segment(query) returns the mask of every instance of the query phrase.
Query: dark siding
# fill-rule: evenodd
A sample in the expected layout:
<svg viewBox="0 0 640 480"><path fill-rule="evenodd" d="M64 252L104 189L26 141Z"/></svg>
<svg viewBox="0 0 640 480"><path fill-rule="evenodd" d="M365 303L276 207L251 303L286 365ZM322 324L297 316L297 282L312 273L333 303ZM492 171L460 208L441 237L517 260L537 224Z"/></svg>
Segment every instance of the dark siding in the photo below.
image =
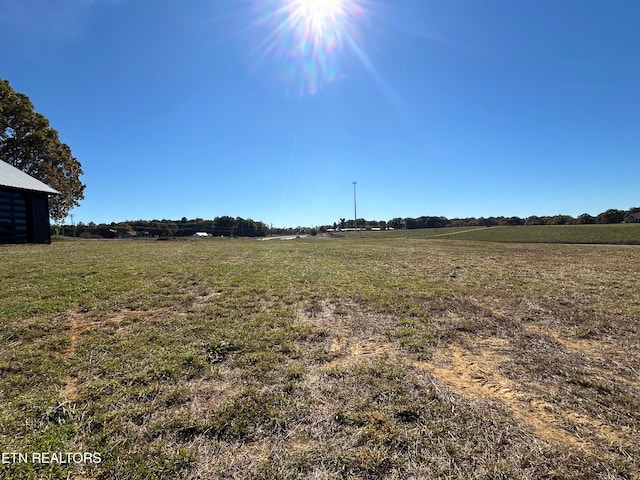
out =
<svg viewBox="0 0 640 480"><path fill-rule="evenodd" d="M47 194L41 193L31 193L29 205L31 221L29 235L30 236L29 241L33 243L51 243L48 204L48 198Z"/></svg>
<svg viewBox="0 0 640 480"><path fill-rule="evenodd" d="M21 191L8 189L0 189L0 243L50 243L50 237L48 207L48 198L46 193Z"/></svg>
<svg viewBox="0 0 640 480"><path fill-rule="evenodd" d="M0 191L0 243L27 243L28 239L28 219L26 202L23 196L17 191Z"/></svg>

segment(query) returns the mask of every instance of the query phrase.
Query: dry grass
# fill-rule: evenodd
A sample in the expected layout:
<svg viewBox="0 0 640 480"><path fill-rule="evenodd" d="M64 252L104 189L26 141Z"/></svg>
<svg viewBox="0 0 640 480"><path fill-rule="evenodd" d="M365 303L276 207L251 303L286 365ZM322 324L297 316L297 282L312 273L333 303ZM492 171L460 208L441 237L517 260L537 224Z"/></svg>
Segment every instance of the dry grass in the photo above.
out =
<svg viewBox="0 0 640 480"><path fill-rule="evenodd" d="M638 343L640 249L472 243L458 241L366 238L285 242L74 242L42 247L2 247L7 273L0 311L3 330L0 373L3 382L0 439L5 451L99 451L104 461L99 465L1 465L0 478L363 478L640 478L640 358Z"/></svg>

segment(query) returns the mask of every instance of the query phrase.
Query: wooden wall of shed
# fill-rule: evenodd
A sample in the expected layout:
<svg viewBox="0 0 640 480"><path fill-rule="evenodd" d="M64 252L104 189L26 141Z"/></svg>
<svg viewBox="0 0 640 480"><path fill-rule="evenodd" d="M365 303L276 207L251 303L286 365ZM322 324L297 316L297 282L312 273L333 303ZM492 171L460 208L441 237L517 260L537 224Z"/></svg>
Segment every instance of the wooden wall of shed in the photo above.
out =
<svg viewBox="0 0 640 480"><path fill-rule="evenodd" d="M48 203L48 194L41 192L36 192L5 188L1 188L2 195L0 207L0 243L51 243Z"/></svg>

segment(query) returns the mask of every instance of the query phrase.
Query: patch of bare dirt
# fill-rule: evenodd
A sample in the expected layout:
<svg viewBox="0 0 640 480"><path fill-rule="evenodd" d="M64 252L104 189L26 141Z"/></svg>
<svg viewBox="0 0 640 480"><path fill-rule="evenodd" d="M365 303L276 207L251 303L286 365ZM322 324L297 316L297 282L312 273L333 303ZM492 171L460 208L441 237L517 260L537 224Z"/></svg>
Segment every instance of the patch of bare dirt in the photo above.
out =
<svg viewBox="0 0 640 480"><path fill-rule="evenodd" d="M64 353L64 357L68 360L72 360L76 354L78 347L81 342L81 338L82 332L88 328L88 326L82 314L74 313L69 313L69 329L70 343L68 348ZM72 403L76 401L78 394L78 387L79 389L78 379L74 374L70 374L65 377L61 393L64 402ZM81 472L70 473L72 480L93 480L95 476ZM75 451L84 451L79 446Z"/></svg>
<svg viewBox="0 0 640 480"><path fill-rule="evenodd" d="M223 380L219 381L215 381L211 379L206 379L202 380L189 382L189 395L192 399L191 409L196 412L203 413L217 408L225 402L237 395L240 390L239 385ZM223 378L226 374L229 376L233 375L229 372L223 370L219 373Z"/></svg>
<svg viewBox="0 0 640 480"><path fill-rule="evenodd" d="M399 346L396 342L392 342L383 334L384 329L392 324L392 319L364 315L353 308L336 314L336 305L326 302L311 313L302 310L298 312L298 321L322 328L328 332L326 343L326 351L331 354L331 360L323 365L324 370L334 367L348 367L370 358L393 352L398 352Z"/></svg>
<svg viewBox="0 0 640 480"><path fill-rule="evenodd" d="M594 452L597 448L596 439L607 444L624 443L626 435L622 430L591 416L549 402L546 398L552 397L555 392L552 387L541 385L536 389L509 378L501 372L501 365L508 366L516 352L509 337L499 338L494 336L483 338L461 332L457 340L437 348L430 361L407 360L407 356L403 355L403 360L413 367L430 375L439 383L454 393L472 401L482 400L504 404L512 413L513 417L526 426L538 437L553 444ZM298 322L309 323L326 331L325 349L331 355L328 361L309 371L308 380L312 383L320 382L322 376L333 370L352 367L364 361L385 355L400 358L401 346L383 334L384 328L392 325L393 319L367 317L355 308L343 309L329 303L324 303L312 313L300 310L298 314ZM557 335L537 327L530 328L538 328L537 333L549 335L568 348L578 348L587 354L596 355L596 347L587 343L562 339ZM448 312L450 320L464 322L458 313ZM508 315L503 310L495 309L491 313L498 318Z"/></svg>
<svg viewBox="0 0 640 480"><path fill-rule="evenodd" d="M540 438L552 443L591 451L595 449L594 438L599 438L607 443L624 442L624 432L595 418L550 403L544 399L544 390L534 391L517 382L505 377L500 371L500 365L510 362L509 340L496 338L480 339L464 337L465 348L459 343L452 343L437 350L431 362L409 361L411 365L432 375L453 392L470 400L483 399L493 402L497 401L507 406L517 420L526 425Z"/></svg>
<svg viewBox="0 0 640 480"><path fill-rule="evenodd" d="M613 341L605 339L598 339L578 338L565 336L551 330L542 328L536 325L530 325L526 327L531 331L543 336L548 336L563 346L567 350L575 352L584 356L590 361L592 369L608 377L612 377L617 381L636 389L640 389L640 373L629 368L624 368L616 359L622 352L620 346ZM624 371L623 375L613 370Z"/></svg>
<svg viewBox="0 0 640 480"><path fill-rule="evenodd" d="M77 314L69 314L69 329L70 343L68 348L64 353L64 357L69 360L75 356L80 340L81 332L85 327L82 321L81 315ZM68 374L65 378L61 394L66 401L73 401L77 398L78 382L77 377L72 374Z"/></svg>
<svg viewBox="0 0 640 480"><path fill-rule="evenodd" d="M433 375L448 388L454 392L471 400L480 398L492 401L498 401L508 406L517 419L531 428L537 436L548 441L564 445L583 446L580 440L557 425L562 423L562 418L554 410L552 406L536 398L535 393L523 391L521 387L500 374L498 364L509 360L504 350L507 340L493 338L479 341L474 344L474 353L457 344L452 344L438 350L431 362L412 361L410 364Z"/></svg>
<svg viewBox="0 0 640 480"><path fill-rule="evenodd" d="M81 337L83 333L94 325L98 325L102 326L106 325L121 329L129 316L135 313L130 310L121 310L112 314L103 316L98 320L84 313L70 312L67 314L68 328L70 340L69 348L64 352L64 356L68 361L73 359L81 342ZM66 377L62 391L62 395L66 400L71 401L75 399L77 395L78 384L77 378L71 374Z"/></svg>

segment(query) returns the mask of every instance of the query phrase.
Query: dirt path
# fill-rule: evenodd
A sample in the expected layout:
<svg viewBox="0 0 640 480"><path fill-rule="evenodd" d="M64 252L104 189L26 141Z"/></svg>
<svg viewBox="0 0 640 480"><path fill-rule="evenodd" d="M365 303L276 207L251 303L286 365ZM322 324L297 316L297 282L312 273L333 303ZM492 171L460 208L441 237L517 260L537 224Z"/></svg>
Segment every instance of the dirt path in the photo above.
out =
<svg viewBox="0 0 640 480"><path fill-rule="evenodd" d="M447 237L454 235L462 234L472 232L476 232L480 230L484 231L484 230L493 228L497 228L494 226L489 226L485 227L477 227L473 229L458 231L430 236L429 236L425 238Z"/></svg>
<svg viewBox="0 0 640 480"><path fill-rule="evenodd" d="M80 340L81 331L83 330L82 320L81 315L74 313L69 313L69 319L70 329L69 327L70 344L68 348L64 353L64 357L68 360L72 360L76 353ZM76 376L70 373L70 374L66 376L62 390L62 395L65 401L73 402L77 398L78 380Z"/></svg>
<svg viewBox="0 0 640 480"><path fill-rule="evenodd" d="M81 342L81 334L87 327L82 314L70 312L68 313L70 343L68 348L64 353L64 357L68 362L72 362L74 357ZM65 378L61 394L63 401L72 404L76 402L78 395L79 382L77 376L70 372ZM95 476L84 473L84 466L79 466L80 470L69 474L73 480L93 480ZM77 445L74 440L72 448L73 451L85 451L86 449L81 445Z"/></svg>

